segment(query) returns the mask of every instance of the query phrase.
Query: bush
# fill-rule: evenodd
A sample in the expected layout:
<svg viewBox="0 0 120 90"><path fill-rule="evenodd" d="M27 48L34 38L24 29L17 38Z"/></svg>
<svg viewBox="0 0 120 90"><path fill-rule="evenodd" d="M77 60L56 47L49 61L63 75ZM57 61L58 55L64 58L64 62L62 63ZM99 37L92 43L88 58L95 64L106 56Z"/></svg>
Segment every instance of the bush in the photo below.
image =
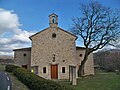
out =
<svg viewBox="0 0 120 90"><path fill-rule="evenodd" d="M33 73L29 72L27 69L21 68L19 67L18 69L18 66L11 65L7 65L6 67L6 71L10 72L14 72L13 73L19 80L30 88L30 90L74 90L72 88L67 86L67 85L60 84L60 83L44 79L44 78L38 76Z"/></svg>
<svg viewBox="0 0 120 90"><path fill-rule="evenodd" d="M6 65L5 70L8 72L13 72L14 69L19 68L19 66L11 65Z"/></svg>

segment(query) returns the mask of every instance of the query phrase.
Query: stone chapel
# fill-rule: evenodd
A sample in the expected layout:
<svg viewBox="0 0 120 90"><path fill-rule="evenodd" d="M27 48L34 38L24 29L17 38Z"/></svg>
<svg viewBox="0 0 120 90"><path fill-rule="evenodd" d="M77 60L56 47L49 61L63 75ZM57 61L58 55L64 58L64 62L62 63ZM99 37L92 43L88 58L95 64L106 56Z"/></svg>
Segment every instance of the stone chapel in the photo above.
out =
<svg viewBox="0 0 120 90"><path fill-rule="evenodd" d="M69 32L59 27L58 26L58 15L54 14L49 15L49 27L29 37L32 42L32 46L28 48L14 49L14 59L15 65L31 70L34 73L44 78L49 79L69 79L70 77L70 66L75 66L76 68L76 77L78 77L77 74L78 69L81 62L83 60L85 49L84 47L80 47L76 46L76 44L77 36L76 36ZM84 68L85 74L86 75L94 74L94 73L93 54L90 54Z"/></svg>

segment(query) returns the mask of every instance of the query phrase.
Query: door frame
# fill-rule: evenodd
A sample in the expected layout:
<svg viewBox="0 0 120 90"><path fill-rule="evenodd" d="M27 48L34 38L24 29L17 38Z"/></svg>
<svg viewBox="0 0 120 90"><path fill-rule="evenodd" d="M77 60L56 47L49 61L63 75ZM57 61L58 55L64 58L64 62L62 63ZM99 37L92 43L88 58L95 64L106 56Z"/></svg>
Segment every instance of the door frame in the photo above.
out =
<svg viewBox="0 0 120 90"><path fill-rule="evenodd" d="M58 79L58 64L51 64L50 67L50 75L51 79ZM53 68L55 67L57 71L55 72L57 73L52 72L54 71ZM53 67L52 68L52 66L53 66ZM52 77L52 75L53 75L53 76ZM54 77L54 75L55 75L55 76Z"/></svg>

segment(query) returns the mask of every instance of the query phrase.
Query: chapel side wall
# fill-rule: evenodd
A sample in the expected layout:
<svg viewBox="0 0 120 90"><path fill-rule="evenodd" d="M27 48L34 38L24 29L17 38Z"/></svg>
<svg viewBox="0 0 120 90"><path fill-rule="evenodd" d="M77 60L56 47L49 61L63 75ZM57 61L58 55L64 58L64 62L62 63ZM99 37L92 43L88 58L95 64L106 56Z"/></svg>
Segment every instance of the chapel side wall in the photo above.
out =
<svg viewBox="0 0 120 90"><path fill-rule="evenodd" d="M88 59L85 64L85 68L84 69L85 75L92 75L90 74L94 75L94 68L93 57L93 53L91 53L88 57ZM77 67L77 71L79 69L79 65L80 65L82 60L83 60L85 52L85 49L77 49L76 52L76 56L77 54L76 58L78 63ZM82 54L82 56L79 55Z"/></svg>
<svg viewBox="0 0 120 90"><path fill-rule="evenodd" d="M32 46L31 61L31 65L34 66L39 66L39 68L38 72L40 76L44 78L51 79L51 73L50 66L53 64L58 64L58 79L69 79L69 65L76 65L75 56L76 56L75 51L76 53L75 49L76 51L75 44L75 39L77 38L63 31L58 29L59 28L49 28L49 29L44 31L39 34L36 34L38 35L32 37ZM46 74L43 73L43 67L46 67ZM65 67L65 73L62 73L62 67ZM56 38L53 38L52 35L54 33L56 34ZM55 54L55 62L53 62L53 57Z"/></svg>
<svg viewBox="0 0 120 90"><path fill-rule="evenodd" d="M85 65L85 70L84 68L85 72L85 75L94 75L94 64L93 57L93 53L91 53L88 58L88 60Z"/></svg>
<svg viewBox="0 0 120 90"><path fill-rule="evenodd" d="M14 51L14 64L18 66L22 67L22 65L27 65L27 66L30 71L31 63L30 65L31 55L31 51ZM26 54L26 56L23 55Z"/></svg>

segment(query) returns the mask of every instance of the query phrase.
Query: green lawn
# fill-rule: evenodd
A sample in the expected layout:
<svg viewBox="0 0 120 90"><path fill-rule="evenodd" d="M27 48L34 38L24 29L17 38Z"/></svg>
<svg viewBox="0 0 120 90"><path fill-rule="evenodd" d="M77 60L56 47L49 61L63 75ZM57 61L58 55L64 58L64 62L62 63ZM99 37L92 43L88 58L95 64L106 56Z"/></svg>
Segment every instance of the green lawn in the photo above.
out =
<svg viewBox="0 0 120 90"><path fill-rule="evenodd" d="M97 73L93 76L89 76L82 78L80 78L76 81L78 81L77 84L77 86L73 86L74 90L120 90L120 75L114 74L116 73L112 73L108 72L110 73L106 72L101 72ZM71 82L66 81L62 81L60 82L71 86L70 83Z"/></svg>
<svg viewBox="0 0 120 90"><path fill-rule="evenodd" d="M118 75L114 73L102 72L98 72L100 73L97 73L93 76L89 76L82 78L80 78L76 81L79 81L76 83L79 83L75 86L70 85L70 82L68 80L64 81L60 80L58 81L64 84L66 84L73 87L74 89L75 90L120 90L120 75ZM16 77L9 73L8 73L11 78L13 83L12 82L13 86L13 90L29 90L26 86L19 81ZM4 71L4 69L5 65L0 65L0 71Z"/></svg>
<svg viewBox="0 0 120 90"><path fill-rule="evenodd" d="M5 65L0 64L0 71L4 71L5 69Z"/></svg>
<svg viewBox="0 0 120 90"><path fill-rule="evenodd" d="M78 79L78 84L79 85L75 86L75 90L120 90L120 75L116 75L115 73L98 73L94 76L86 77L87 78Z"/></svg>

